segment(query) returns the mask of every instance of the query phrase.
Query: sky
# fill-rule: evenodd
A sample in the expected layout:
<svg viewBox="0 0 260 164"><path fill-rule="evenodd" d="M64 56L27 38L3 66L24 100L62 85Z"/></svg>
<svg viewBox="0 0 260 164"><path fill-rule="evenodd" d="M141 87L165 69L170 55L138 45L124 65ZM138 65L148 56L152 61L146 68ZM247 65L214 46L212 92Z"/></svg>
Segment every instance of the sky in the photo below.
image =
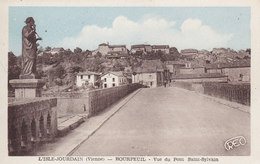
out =
<svg viewBox="0 0 260 164"><path fill-rule="evenodd" d="M9 38L8 49L17 56L21 55L22 47L22 37L21 32L27 17L31 16L34 18L38 35L44 39L37 42L44 48L48 46L53 47L60 47L73 49L79 47L85 50L93 50L97 49L99 44L104 43L108 43L112 45L124 44L130 49L131 45L136 44L152 44L168 45L175 47L179 50L189 48L212 50L212 48L218 48L222 47L237 50L251 48L250 35L250 7L9 7L9 20L8 24L9 28Z"/></svg>

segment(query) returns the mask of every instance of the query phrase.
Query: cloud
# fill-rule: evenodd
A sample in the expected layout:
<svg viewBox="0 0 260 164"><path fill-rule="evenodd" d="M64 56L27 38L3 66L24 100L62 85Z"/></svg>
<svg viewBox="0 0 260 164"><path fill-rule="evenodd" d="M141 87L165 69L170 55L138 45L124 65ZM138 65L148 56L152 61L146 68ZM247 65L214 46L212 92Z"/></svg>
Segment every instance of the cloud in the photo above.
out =
<svg viewBox="0 0 260 164"><path fill-rule="evenodd" d="M209 26L203 24L201 20L197 19L188 19L183 22L180 28L176 27L176 22L167 20L162 18L148 18L137 21L137 22L130 20L126 17L122 16L119 16L113 20L112 27L101 27L94 25L89 25L85 26L77 36L73 37L67 37L62 40L57 46L61 46L65 48L73 49L76 47L80 47L83 49L87 49L92 50L96 49L100 43L104 43L108 42L111 44L125 44L129 47L134 44L141 44L145 43L150 44L167 44L176 47L180 50L186 48L209 49L216 47L226 47L228 43L232 38L233 34L221 34L216 32Z"/></svg>

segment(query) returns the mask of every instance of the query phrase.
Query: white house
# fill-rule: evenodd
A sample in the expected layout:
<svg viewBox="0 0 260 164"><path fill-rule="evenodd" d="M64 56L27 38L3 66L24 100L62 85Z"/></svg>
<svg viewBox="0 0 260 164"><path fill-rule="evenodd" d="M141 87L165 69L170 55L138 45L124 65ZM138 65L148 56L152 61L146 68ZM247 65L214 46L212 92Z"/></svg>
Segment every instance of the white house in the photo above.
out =
<svg viewBox="0 0 260 164"><path fill-rule="evenodd" d="M109 72L101 76L101 81L103 82L102 86L104 87L102 88L108 88L118 86L125 84L127 84L127 78L124 76L122 71L118 71L120 72Z"/></svg>
<svg viewBox="0 0 260 164"><path fill-rule="evenodd" d="M87 71L83 72L81 72L77 74L76 84L79 88L80 87L84 85L91 85L95 86L95 83L98 79L100 75L98 73Z"/></svg>

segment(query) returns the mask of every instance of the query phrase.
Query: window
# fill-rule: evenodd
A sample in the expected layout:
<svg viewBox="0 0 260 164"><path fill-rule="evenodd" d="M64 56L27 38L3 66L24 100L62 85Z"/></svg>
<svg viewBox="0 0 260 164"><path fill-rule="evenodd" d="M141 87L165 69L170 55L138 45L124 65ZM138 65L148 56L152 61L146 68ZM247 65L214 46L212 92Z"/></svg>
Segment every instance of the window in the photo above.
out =
<svg viewBox="0 0 260 164"><path fill-rule="evenodd" d="M91 75L88 75L88 79L90 79Z"/></svg>
<svg viewBox="0 0 260 164"><path fill-rule="evenodd" d="M112 81L115 82L115 78L113 78Z"/></svg>
<svg viewBox="0 0 260 164"><path fill-rule="evenodd" d="M112 86L115 87L115 83L113 83Z"/></svg>
<svg viewBox="0 0 260 164"><path fill-rule="evenodd" d="M107 84L104 84L104 88L107 88Z"/></svg>
<svg viewBox="0 0 260 164"><path fill-rule="evenodd" d="M104 78L104 82L106 82L106 78Z"/></svg>
<svg viewBox="0 0 260 164"><path fill-rule="evenodd" d="M83 79L83 75L81 75L81 79Z"/></svg>

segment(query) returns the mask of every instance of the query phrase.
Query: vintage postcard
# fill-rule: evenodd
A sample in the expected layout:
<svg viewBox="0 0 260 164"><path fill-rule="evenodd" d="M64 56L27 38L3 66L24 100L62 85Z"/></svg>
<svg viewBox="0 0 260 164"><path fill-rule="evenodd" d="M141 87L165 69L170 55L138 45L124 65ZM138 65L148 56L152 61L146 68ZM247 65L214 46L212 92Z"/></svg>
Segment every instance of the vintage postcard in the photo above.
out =
<svg viewBox="0 0 260 164"><path fill-rule="evenodd" d="M29 162L34 163L50 162L97 163L253 163L260 162L256 155L259 151L258 90L259 83L258 72L259 50L260 2L256 0L250 2L240 1L157 1L75 1L37 2L25 1L16 1L2 2L1 41L1 76L3 80L1 84L1 121L1 155L5 163Z"/></svg>

